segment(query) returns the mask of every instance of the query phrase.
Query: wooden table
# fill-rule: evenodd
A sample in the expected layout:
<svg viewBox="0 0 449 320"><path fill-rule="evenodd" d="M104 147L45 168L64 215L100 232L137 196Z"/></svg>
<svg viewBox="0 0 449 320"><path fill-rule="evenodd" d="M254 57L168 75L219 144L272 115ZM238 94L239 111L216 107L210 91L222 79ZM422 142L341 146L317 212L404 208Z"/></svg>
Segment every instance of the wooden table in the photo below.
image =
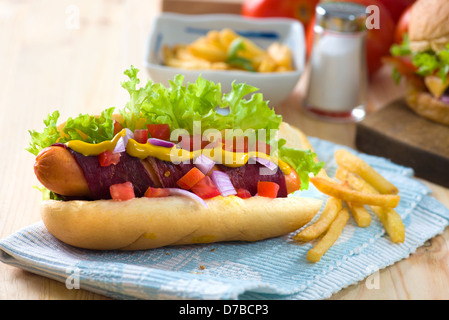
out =
<svg viewBox="0 0 449 320"><path fill-rule="evenodd" d="M112 1L62 0L54 1L34 0L23 1L5 0L0 3L0 106L1 110L0 125L2 132L0 136L0 182L0 238L6 237L19 229L40 220L39 211L40 193L30 187L38 183L33 172L34 157L24 150L29 141L28 129L41 129L43 117L56 109L60 110L63 118L80 113L95 113L111 106L122 107L127 100L127 92L119 87L124 78L123 71L133 65L141 69L141 78L147 77L142 64L145 41L153 18L161 11L161 3L157 1ZM379 287L371 290L364 280L334 295L331 299L449 299L449 229L428 242L409 258L378 272ZM64 284L0 263L0 299L108 299L102 296L82 290L67 290ZM308 118L300 109L304 88L303 77L289 99L275 108L291 123L303 129L307 134L353 147L354 143L355 126L351 124L332 124ZM402 95L403 89L394 85L390 78L390 69L384 68L371 80L368 109L371 112ZM435 197L449 207L449 190L427 183L433 191Z"/></svg>

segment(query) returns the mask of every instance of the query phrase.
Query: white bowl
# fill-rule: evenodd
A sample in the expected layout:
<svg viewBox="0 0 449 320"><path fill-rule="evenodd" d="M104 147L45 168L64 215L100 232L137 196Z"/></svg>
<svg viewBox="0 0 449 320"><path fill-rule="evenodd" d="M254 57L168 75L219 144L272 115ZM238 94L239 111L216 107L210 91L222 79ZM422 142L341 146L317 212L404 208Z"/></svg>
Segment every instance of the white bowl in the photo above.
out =
<svg viewBox="0 0 449 320"><path fill-rule="evenodd" d="M280 103L288 97L296 85L304 69L305 63L305 48L304 29L302 24L296 20L284 18L273 18L255 19L245 18L239 15L221 14L189 15L170 13L165 13L156 17L147 44L144 64L152 80L167 85L169 80L173 80L175 74L183 74L186 82L194 82L199 75L208 80L221 84L223 93L230 92L233 80L237 83L246 83L255 87L263 94L265 100L269 100L269 105L273 107ZM271 43L276 41L287 45L293 53L295 71L283 72L262 73L242 71L188 70L170 67L163 65L162 49L163 45L188 44L212 30L220 30L224 28L229 28L251 40L265 50Z"/></svg>

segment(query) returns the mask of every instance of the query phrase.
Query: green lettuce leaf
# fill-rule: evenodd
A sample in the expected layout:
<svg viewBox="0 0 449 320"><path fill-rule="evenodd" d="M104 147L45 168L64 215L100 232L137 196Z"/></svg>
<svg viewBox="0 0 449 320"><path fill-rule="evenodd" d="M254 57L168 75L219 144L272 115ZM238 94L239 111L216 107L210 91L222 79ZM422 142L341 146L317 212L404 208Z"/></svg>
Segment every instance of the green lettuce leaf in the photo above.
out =
<svg viewBox="0 0 449 320"><path fill-rule="evenodd" d="M60 137L60 133L57 128L57 122L60 116L59 111L54 111L53 113L48 115L44 121L45 127L42 133L40 133L34 130L29 130L30 135L31 139L29 146L25 149L36 156L40 150L53 144L57 142Z"/></svg>
<svg viewBox="0 0 449 320"><path fill-rule="evenodd" d="M309 186L309 174L312 173L315 175L324 167L324 162L315 162L316 154L310 150L304 150L281 146L279 149L279 158L287 163L295 169L299 176L301 183L301 190L307 190Z"/></svg>
<svg viewBox="0 0 449 320"><path fill-rule="evenodd" d="M99 117L96 117L92 115L82 114L75 118L69 118L62 131L68 136L61 138L60 142L64 143L71 140L82 140L89 143L97 143L112 139L114 135L114 123L112 119L112 115L115 108L111 107L103 111Z"/></svg>

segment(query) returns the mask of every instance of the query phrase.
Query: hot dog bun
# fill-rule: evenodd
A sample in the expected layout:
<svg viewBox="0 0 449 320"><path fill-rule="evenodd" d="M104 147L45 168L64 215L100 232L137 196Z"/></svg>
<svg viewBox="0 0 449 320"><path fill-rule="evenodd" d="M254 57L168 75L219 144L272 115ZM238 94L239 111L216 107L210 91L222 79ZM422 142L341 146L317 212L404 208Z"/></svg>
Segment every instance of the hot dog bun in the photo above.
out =
<svg viewBox="0 0 449 320"><path fill-rule="evenodd" d="M255 241L283 235L295 231L310 221L321 207L321 200L294 197L273 199L261 197L254 197L247 199L241 199L235 196L219 197L207 200L208 209L186 197L173 196L166 198L141 198L120 202L109 200L85 201L72 201L68 202L49 200L42 204L42 218L49 232L62 241L73 246L90 249L109 250L113 249L130 250L150 249L164 246L225 241Z"/></svg>
<svg viewBox="0 0 449 320"><path fill-rule="evenodd" d="M188 198L180 196L172 196L163 198L138 198L120 202L112 200L82 201L62 201L48 200L43 202L41 209L42 219L50 233L63 242L80 248L103 250L136 250L156 248L164 246L225 241L255 241L285 235L298 229L310 221L317 213L321 207L322 201L317 199L293 197L271 199L257 196L246 199L241 199L235 196L221 197L221 196L206 200L208 209ZM280 135L288 140L290 145L307 149L309 145L306 136L299 130L283 122L280 129Z"/></svg>

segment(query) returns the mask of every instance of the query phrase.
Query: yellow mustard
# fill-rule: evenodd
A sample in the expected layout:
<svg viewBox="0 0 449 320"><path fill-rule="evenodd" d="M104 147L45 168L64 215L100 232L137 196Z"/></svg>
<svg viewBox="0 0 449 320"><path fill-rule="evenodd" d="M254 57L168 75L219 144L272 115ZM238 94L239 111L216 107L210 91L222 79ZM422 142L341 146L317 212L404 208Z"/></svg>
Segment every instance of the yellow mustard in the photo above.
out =
<svg viewBox="0 0 449 320"><path fill-rule="evenodd" d="M178 163L195 159L202 154L216 162L231 167L239 167L244 165L252 158L257 157L266 159L277 164L283 173L288 176L291 172L291 167L286 163L275 157L270 156L264 153L255 151L245 152L235 152L224 150L220 147L213 149L207 149L192 151L181 149L175 146L169 147L156 146L148 142L144 144L139 143L133 139L129 139L126 148L126 152L130 155L140 159L144 159L151 156L163 161L169 161L174 163ZM127 134L124 128L110 141L106 141L96 144L89 143L78 140L73 140L68 142L67 146L73 150L87 156L99 155L106 150L113 151L119 139Z"/></svg>

